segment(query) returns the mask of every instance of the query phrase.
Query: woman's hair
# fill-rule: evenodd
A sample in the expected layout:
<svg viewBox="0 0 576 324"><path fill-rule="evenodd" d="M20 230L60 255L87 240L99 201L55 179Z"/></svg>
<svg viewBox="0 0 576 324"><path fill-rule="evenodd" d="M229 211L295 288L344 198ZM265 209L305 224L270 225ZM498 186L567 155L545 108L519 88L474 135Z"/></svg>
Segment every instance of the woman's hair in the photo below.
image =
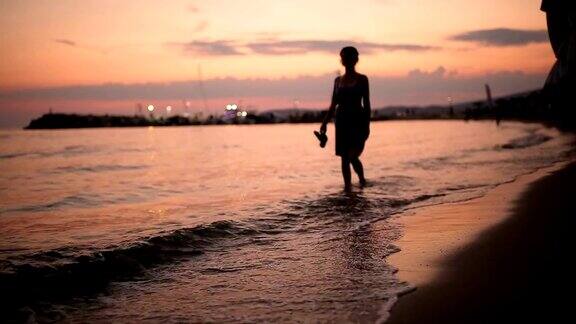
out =
<svg viewBox="0 0 576 324"><path fill-rule="evenodd" d="M359 53L357 49L355 47L351 46L347 46L347 47L342 48L340 52L340 56L342 57L358 59Z"/></svg>

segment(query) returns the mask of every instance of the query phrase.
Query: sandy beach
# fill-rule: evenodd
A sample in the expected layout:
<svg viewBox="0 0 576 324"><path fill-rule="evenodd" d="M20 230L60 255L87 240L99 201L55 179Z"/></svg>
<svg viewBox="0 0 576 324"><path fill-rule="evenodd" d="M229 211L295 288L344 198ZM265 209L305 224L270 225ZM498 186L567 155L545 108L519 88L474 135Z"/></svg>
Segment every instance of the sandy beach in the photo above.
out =
<svg viewBox="0 0 576 324"><path fill-rule="evenodd" d="M573 232L576 227L576 207L573 202L574 193L572 187L576 180L576 163L561 163L518 178L512 182L498 186L484 197L464 202L427 207L416 211L411 215L397 219L404 228L404 236L397 242L402 251L390 257L389 261L399 269L399 276L416 287L415 291L399 298L398 302L393 308L387 323L518 323L523 322L558 323L567 321L572 316L570 293L574 287L572 255L575 244Z"/></svg>

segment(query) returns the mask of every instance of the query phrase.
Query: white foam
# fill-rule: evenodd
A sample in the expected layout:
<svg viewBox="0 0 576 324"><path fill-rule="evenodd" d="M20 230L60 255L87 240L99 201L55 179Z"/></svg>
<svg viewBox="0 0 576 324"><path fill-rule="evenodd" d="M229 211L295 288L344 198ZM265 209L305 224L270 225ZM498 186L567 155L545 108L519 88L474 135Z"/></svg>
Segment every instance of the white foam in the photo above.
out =
<svg viewBox="0 0 576 324"><path fill-rule="evenodd" d="M397 289L389 299L382 306L379 312L379 316L375 323L380 324L385 323L389 319L391 310L398 300L398 298L404 295L412 292L416 290L417 288L411 285L407 285L406 287Z"/></svg>

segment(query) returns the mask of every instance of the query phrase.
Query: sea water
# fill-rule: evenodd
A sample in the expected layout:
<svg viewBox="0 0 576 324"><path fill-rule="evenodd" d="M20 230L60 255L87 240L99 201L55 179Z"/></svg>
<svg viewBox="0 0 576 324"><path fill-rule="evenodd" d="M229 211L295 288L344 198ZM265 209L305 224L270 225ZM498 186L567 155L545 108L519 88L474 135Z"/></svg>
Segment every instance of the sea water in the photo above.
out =
<svg viewBox="0 0 576 324"><path fill-rule="evenodd" d="M479 197L495 186L555 162L567 159L572 153L573 137L537 124L448 121L395 121L372 123L371 134L362 158L369 183L364 189L356 185L351 193L343 193L339 159L334 154L333 129L330 125L328 146L322 150L312 132L317 125L233 125L188 127L111 128L31 131L15 130L0 131L0 285L5 311L0 312L1 317L45 321L168 322L245 322L306 321L359 322L376 321L398 293L410 289L409 283L399 281L385 258L399 249L393 243L403 233L390 218L403 216L402 212L419 206L464 200Z"/></svg>

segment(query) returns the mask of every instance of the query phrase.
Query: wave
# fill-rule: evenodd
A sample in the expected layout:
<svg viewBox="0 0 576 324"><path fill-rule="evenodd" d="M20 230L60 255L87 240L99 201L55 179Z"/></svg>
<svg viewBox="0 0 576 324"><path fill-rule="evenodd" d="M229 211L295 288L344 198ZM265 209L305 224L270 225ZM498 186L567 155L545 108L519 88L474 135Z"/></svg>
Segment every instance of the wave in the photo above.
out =
<svg viewBox="0 0 576 324"><path fill-rule="evenodd" d="M21 157L30 155L30 153L26 152L22 152L24 153L12 153L0 154L0 159L9 159Z"/></svg>
<svg viewBox="0 0 576 324"><path fill-rule="evenodd" d="M443 156L428 158L420 159L406 162L405 164L407 167L431 171L436 171L444 169L448 165L455 164L459 160L468 157L472 153L476 153L470 150L469 151L460 153L461 154Z"/></svg>
<svg viewBox="0 0 576 324"><path fill-rule="evenodd" d="M531 133L525 136L513 139L506 143L496 147L498 149L520 149L539 145L544 143L552 139L552 137L543 134L535 133Z"/></svg>
<svg viewBox="0 0 576 324"><path fill-rule="evenodd" d="M57 150L51 151L43 151L13 152L7 152L0 154L0 159L11 159L23 157L38 158L48 158L56 156L73 156L87 154L98 153L102 149L94 146L74 145L69 145ZM124 154L132 152L147 152L151 150L148 148L119 148L114 151Z"/></svg>
<svg viewBox="0 0 576 324"><path fill-rule="evenodd" d="M445 194L424 194L402 199L383 197L365 198L362 193L350 195L338 193L324 196L318 199L307 199L287 201L276 208L268 208L264 215L240 221L224 220L188 228L184 228L146 237L138 241L109 247L102 250L87 252L83 247L71 247L46 251L0 260L0 285L5 296L10 296L9 308L13 309L41 301L49 301L87 295L101 292L112 281L138 280L146 275L148 269L196 257L210 251L230 248L245 244L267 244L274 241L282 232L299 233L317 231L330 232L336 237L340 231L347 231L351 228L365 225L391 216L412 204L442 196ZM382 184L390 185L396 181L381 180ZM205 271L218 272L222 269L209 269ZM409 178L393 179L411 182ZM388 254L396 252L391 245Z"/></svg>
<svg viewBox="0 0 576 324"><path fill-rule="evenodd" d="M126 193L112 197L102 194L78 194L65 196L53 201L43 203L23 205L5 208L0 208L0 213L29 213L51 211L61 210L69 208L87 209L92 208L99 207L103 205L107 205L120 204L128 202L132 203L144 201L146 200L146 194L141 192L133 192L129 193ZM156 190L154 194L158 195L162 194L162 190ZM142 187L140 191L147 188ZM172 193L175 191L170 191L168 192Z"/></svg>
<svg viewBox="0 0 576 324"><path fill-rule="evenodd" d="M13 153L9 152L8 153L0 154L0 159L10 159L23 157L36 158L47 158L55 156L62 156L67 157L86 154L96 153L100 151L100 149L96 147L91 146L79 145L70 145L58 150L52 151L34 151Z"/></svg>
<svg viewBox="0 0 576 324"><path fill-rule="evenodd" d="M11 297L9 302L13 305L23 305L30 301L67 297L97 291L113 280L133 279L144 273L147 268L173 261L183 257L190 257L202 254L205 247L225 238L243 237L262 232L238 222L226 221L219 221L210 224L181 229L158 236L154 236L126 246L118 246L84 255L73 249L65 249L42 252L9 260L5 260L0 263L0 285L4 295ZM26 263L21 259L34 260Z"/></svg>
<svg viewBox="0 0 576 324"><path fill-rule="evenodd" d="M15 212L37 212L53 210L57 210L62 208L73 207L89 208L91 207L100 206L101 204L94 195L91 196L79 194L81 195L72 195L64 197L56 201L40 204L26 205L12 208L0 209L0 212L4 213Z"/></svg>
<svg viewBox="0 0 576 324"><path fill-rule="evenodd" d="M101 165L87 166L80 167L70 166L66 166L58 167L53 170L54 173L91 173L106 172L121 171L138 170L148 168L148 166L144 165L121 165L111 164L107 165L102 163Z"/></svg>

